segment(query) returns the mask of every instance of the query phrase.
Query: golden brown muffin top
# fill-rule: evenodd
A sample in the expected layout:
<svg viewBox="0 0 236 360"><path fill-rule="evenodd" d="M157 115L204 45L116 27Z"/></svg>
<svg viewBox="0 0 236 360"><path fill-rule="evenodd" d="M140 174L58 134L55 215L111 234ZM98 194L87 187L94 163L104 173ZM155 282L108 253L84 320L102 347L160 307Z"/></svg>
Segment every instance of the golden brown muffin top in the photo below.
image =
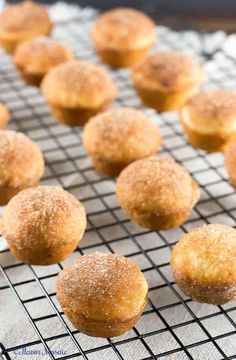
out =
<svg viewBox="0 0 236 360"><path fill-rule="evenodd" d="M34 2L30 1L24 1L19 3L8 5L3 11L0 15L0 31L16 33L19 32L26 32L31 30L42 26L46 26L50 27L51 23L50 19L45 7Z"/></svg>
<svg viewBox="0 0 236 360"><path fill-rule="evenodd" d="M49 69L61 63L69 61L73 59L73 55L63 44L48 37L44 36L40 36L29 40L27 40L19 44L14 53L13 59L16 65L20 67L28 73L37 74L42 74L46 73Z"/></svg>
<svg viewBox="0 0 236 360"><path fill-rule="evenodd" d="M184 106L181 111L181 118L183 122L192 127L198 129L199 132L215 132L224 131L228 132L236 129L236 94L230 91L224 90L206 90L198 93L194 95L188 100Z"/></svg>
<svg viewBox="0 0 236 360"><path fill-rule="evenodd" d="M101 157L110 161L127 161L127 164L137 159L146 157L154 153L159 149L161 141L160 133L158 127L143 114L142 112L132 108L113 108L94 117L85 125L83 136L84 145L88 153L94 156Z"/></svg>
<svg viewBox="0 0 236 360"><path fill-rule="evenodd" d="M22 186L22 184L30 185L31 180L36 176L40 177L42 175L44 167L44 162L42 154L37 144L25 135L21 133L13 131L4 130L0 130L0 186L10 186L15 187Z"/></svg>
<svg viewBox="0 0 236 360"><path fill-rule="evenodd" d="M92 33L92 37L97 47L114 49L133 49L151 46L154 43L156 36L155 24L149 16L140 11L129 8L115 8L117 9L110 10L99 16L96 22Z"/></svg>
<svg viewBox="0 0 236 360"><path fill-rule="evenodd" d="M10 117L10 115L8 109L4 104L0 102L0 128L4 128L7 124Z"/></svg>
<svg viewBox="0 0 236 360"><path fill-rule="evenodd" d="M75 240L75 233L77 234L79 229L85 230L86 224L86 215L83 205L72 195L59 186L39 186L23 190L13 197L9 202L3 216L3 235L10 241L14 241L15 246L22 246L26 247L39 246L49 247L67 244Z"/></svg>
<svg viewBox="0 0 236 360"><path fill-rule="evenodd" d="M199 190L195 183L185 168L178 164L173 160L169 158L150 157L145 159L136 161L129 165L122 171L117 180L116 191L118 198L121 198L126 207L135 212L138 208L139 213L144 212L152 212L156 215L166 215L177 214L186 210L190 209L199 197Z"/></svg>
<svg viewBox="0 0 236 360"><path fill-rule="evenodd" d="M97 316L106 315L107 320L111 316L119 318L125 317L129 318L137 314L146 299L148 289L146 281L138 266L131 260L123 256L116 254L105 254L97 252L91 254L82 256L67 266L59 273L57 281L57 295L68 298L68 301L76 301L79 307L83 304L87 306L88 312L92 306Z"/></svg>
<svg viewBox="0 0 236 360"><path fill-rule="evenodd" d="M195 228L185 235L174 248L172 255L172 264L173 268L185 277L192 281L196 280L211 285L225 285L236 282L236 230L229 226L218 224L211 224L196 228Z"/></svg>
<svg viewBox="0 0 236 360"><path fill-rule="evenodd" d="M132 77L135 83L139 86L152 90L158 90L164 92L176 92L194 87L202 81L203 77L203 69L190 57L184 53L175 51L166 51L147 56L143 61L134 67Z"/></svg>
<svg viewBox="0 0 236 360"><path fill-rule="evenodd" d="M41 87L42 92L45 97L50 103L72 108L78 106L88 108L95 108L110 100L114 99L117 91L115 85L109 76L101 67L84 62L81 62L73 59L72 61L56 66L47 73L42 82Z"/></svg>

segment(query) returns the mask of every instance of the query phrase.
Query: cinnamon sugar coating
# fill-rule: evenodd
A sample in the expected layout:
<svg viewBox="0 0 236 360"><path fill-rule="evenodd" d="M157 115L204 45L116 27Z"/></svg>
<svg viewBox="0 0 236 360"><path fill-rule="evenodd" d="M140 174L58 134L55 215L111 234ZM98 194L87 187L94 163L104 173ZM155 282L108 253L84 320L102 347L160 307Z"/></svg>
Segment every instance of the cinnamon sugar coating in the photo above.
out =
<svg viewBox="0 0 236 360"><path fill-rule="evenodd" d="M118 49L123 50L140 48L152 45L156 37L155 24L152 19L142 12L129 8L117 8L105 12L105 13L99 16L96 22L92 33L92 37L96 46L103 48Z"/></svg>
<svg viewBox="0 0 236 360"><path fill-rule="evenodd" d="M73 54L62 44L48 37L44 36L40 36L33 39L22 42L16 49L14 53L13 59L20 73L23 77L29 75L34 76L38 76L41 80L46 72L47 72L53 67L61 63L67 62L73 59Z"/></svg>
<svg viewBox="0 0 236 360"><path fill-rule="evenodd" d="M97 113L106 109L116 96L117 91L116 86L106 72L101 67L83 62L75 60L56 66L47 73L42 82L41 87L42 92L55 114L59 121L74 125L82 125L87 121L89 117L93 116ZM85 118L80 121L80 115Z"/></svg>
<svg viewBox="0 0 236 360"><path fill-rule="evenodd" d="M172 255L171 264L174 277L177 283L186 295L197 301L213 304L223 304L231 300L236 299L236 230L229 226L217 224L209 224L192 230L184 236L174 248Z"/></svg>
<svg viewBox="0 0 236 360"><path fill-rule="evenodd" d="M151 157L146 159L136 161L131 164L122 171L117 180L116 193L122 208L126 213L130 219L142 226L157 230L173 228L183 223L186 219L199 198L200 194L198 186L192 179L188 172L180 165L173 160L168 158Z"/></svg>
<svg viewBox="0 0 236 360"><path fill-rule="evenodd" d="M78 200L68 192L57 186L38 186L38 187L27 189L22 191L10 200L3 215L3 236L7 239L11 252L20 260L27 263L42 265L52 264L63 260L70 255L77 245L84 233L86 225L86 216L84 208Z"/></svg>
<svg viewBox="0 0 236 360"><path fill-rule="evenodd" d="M67 316L74 326L82 332L92 336L110 337L120 335L134 326L141 314L147 302L147 294L148 288L147 283L138 266L129 259L123 256L116 254L104 254L96 252L88 255L82 256L67 266L59 273L57 281L57 297L62 308Z"/></svg>
<svg viewBox="0 0 236 360"><path fill-rule="evenodd" d="M134 67L132 75L134 81L137 86L147 87L149 89L158 90L162 92L173 92L185 90L197 86L201 82L203 75L203 70L193 59L184 53L175 51L167 51L150 55L147 57L140 63Z"/></svg>
<svg viewBox="0 0 236 360"><path fill-rule="evenodd" d="M139 63L133 68L132 77L135 89L145 105L146 106L153 108L159 112L179 110L203 80L203 70L192 58L181 52L173 51L167 51L147 56L143 61Z"/></svg>
<svg viewBox="0 0 236 360"><path fill-rule="evenodd" d="M97 21L95 23L92 33L92 39L96 50L102 61L115 68L132 66L140 61L147 53L153 44L156 38L156 30L154 22L145 14L139 11L129 8L117 8L108 11L98 17Z"/></svg>
<svg viewBox="0 0 236 360"><path fill-rule="evenodd" d="M225 90L208 90L197 93L189 99L180 112L180 118L190 142L195 146L208 151L222 151L231 143L236 142L236 94L233 92Z"/></svg>
<svg viewBox="0 0 236 360"><path fill-rule="evenodd" d="M17 45L22 41L28 39L32 38L38 35L46 35L50 34L52 26L50 19L45 7L34 2L28 1L24 1L19 3L8 5L3 11L0 15L0 41L2 45L8 52L12 53Z"/></svg>
<svg viewBox="0 0 236 360"><path fill-rule="evenodd" d="M0 128L5 128L9 120L10 116L10 114L7 107L2 103L0 101Z"/></svg>
<svg viewBox="0 0 236 360"><path fill-rule="evenodd" d="M158 127L147 118L142 112L132 108L114 108L102 113L91 119L86 125L84 129L83 138L85 149L92 158L95 168L106 175L117 176L123 168L132 162L155 154L159 148L161 143L160 133Z"/></svg>
<svg viewBox="0 0 236 360"><path fill-rule="evenodd" d="M198 128L201 132L201 127L204 131L205 128L210 131L217 131L222 129L226 131L231 131L236 122L236 94L230 91L224 90L206 90L198 93L191 97L187 102L184 107L188 112L190 120L194 127Z"/></svg>
<svg viewBox="0 0 236 360"><path fill-rule="evenodd" d="M44 171L44 162L42 154L37 144L25 135L19 132L4 130L0 130L0 204L5 205L11 197L21 190L25 188L37 185L38 182Z"/></svg>
<svg viewBox="0 0 236 360"><path fill-rule="evenodd" d="M75 60L64 64L61 64L54 68L48 73L43 81L41 89L47 100L52 103L67 107L90 107L92 108L100 105L109 99L112 101L116 94L116 87L106 72L98 66Z"/></svg>

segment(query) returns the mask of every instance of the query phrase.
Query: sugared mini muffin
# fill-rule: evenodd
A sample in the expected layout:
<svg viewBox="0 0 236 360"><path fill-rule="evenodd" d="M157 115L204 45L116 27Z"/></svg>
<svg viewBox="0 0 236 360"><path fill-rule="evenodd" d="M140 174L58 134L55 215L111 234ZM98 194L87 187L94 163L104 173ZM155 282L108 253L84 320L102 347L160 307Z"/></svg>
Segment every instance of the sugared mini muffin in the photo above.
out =
<svg viewBox="0 0 236 360"><path fill-rule="evenodd" d="M0 102L0 129L5 128L7 126L10 116L8 109L4 104Z"/></svg>
<svg viewBox="0 0 236 360"><path fill-rule="evenodd" d="M54 186L40 186L27 189L22 191L12 198L8 204L3 215L3 235L6 239L9 245L10 250L16 258L26 263L38 265L44 265L53 264L62 261L70 255L77 246L84 233L86 226L86 215L83 205L72 195L60 187Z"/></svg>
<svg viewBox="0 0 236 360"><path fill-rule="evenodd" d="M44 6L31 1L25 1L14 4L8 5L3 11L0 15L0 43L5 50L10 53L13 53L14 50L19 43L25 40L30 39L39 35L49 35L52 28L52 24L50 20L49 16Z"/></svg>
<svg viewBox="0 0 236 360"><path fill-rule="evenodd" d="M14 53L13 59L20 75L25 81L28 85L39 85L44 75L53 67L61 63L67 62L73 59L73 55L66 46L57 41L45 36L40 36L33 39L27 40L18 45Z"/></svg>
<svg viewBox="0 0 236 360"><path fill-rule="evenodd" d="M116 254L104 254L96 252L79 258L66 267L59 273L57 281L57 298L64 312L76 329L85 334L98 337L112 337L121 335L130 329L135 325L142 313L146 305L147 301L148 286L146 281L138 266L131 260L123 256Z"/></svg>
<svg viewBox="0 0 236 360"><path fill-rule="evenodd" d="M203 69L190 57L184 53L175 51L166 51L147 56L144 60L134 67L132 74L132 77L136 91L146 106L153 108L160 112L180 109L181 107L192 94L195 89L199 86L203 79Z"/></svg>
<svg viewBox="0 0 236 360"><path fill-rule="evenodd" d="M87 123L84 129L83 138L84 145L86 150L91 157L97 171L109 176L117 176L121 170L134 161L140 159L154 155L160 147L161 141L160 133L158 127L143 114L142 112L132 108L113 108L94 117Z"/></svg>
<svg viewBox="0 0 236 360"><path fill-rule="evenodd" d="M115 85L107 73L103 69L98 66L74 60L64 64L60 64L49 71L44 78L41 85L41 89L55 117L61 122L70 126L81 126L85 124L89 118L107 109L115 97L117 92Z"/></svg>
<svg viewBox="0 0 236 360"><path fill-rule="evenodd" d="M183 107L181 110L180 115L181 122L190 143L196 147L208 151L223 151L231 143L236 141L236 93L225 90L206 90L198 93L191 97Z"/></svg>
<svg viewBox="0 0 236 360"><path fill-rule="evenodd" d="M138 62L148 51L153 44L156 38L156 32L155 25L151 18L142 12L129 8L117 8L108 11L98 17L92 32L92 38L97 52L103 61L113 67L124 67L131 66Z"/></svg>
<svg viewBox="0 0 236 360"><path fill-rule="evenodd" d="M13 131L0 130L0 205L6 205L9 199L23 189L37 185L44 171L44 163L43 156L37 144L25 135L21 133Z"/></svg>
<svg viewBox="0 0 236 360"><path fill-rule="evenodd" d="M233 187L236 189L236 143L232 144L232 146L231 144L225 153L225 166L228 172L230 181Z"/></svg>
<svg viewBox="0 0 236 360"><path fill-rule="evenodd" d="M161 230L173 228L179 226L186 220L195 204L199 200L200 192L198 186L188 173L185 168L178 164L173 160L169 158L150 157L142 160L135 161L124 169L120 174L117 180L116 189L116 193L121 206L130 219L141 226L155 230Z"/></svg>
<svg viewBox="0 0 236 360"><path fill-rule="evenodd" d="M201 302L212 304L223 304L229 301L236 299L236 230L229 226L217 224L212 224L199 227L194 229L185 235L174 248L171 261L171 266L174 277L179 286L185 294L194 300Z"/></svg>

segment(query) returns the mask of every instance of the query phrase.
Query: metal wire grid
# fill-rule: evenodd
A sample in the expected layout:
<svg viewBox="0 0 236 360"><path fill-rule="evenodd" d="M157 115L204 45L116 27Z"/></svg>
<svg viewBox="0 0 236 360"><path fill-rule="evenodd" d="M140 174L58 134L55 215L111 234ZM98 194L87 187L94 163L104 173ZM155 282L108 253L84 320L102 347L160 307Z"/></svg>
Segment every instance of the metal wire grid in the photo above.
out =
<svg viewBox="0 0 236 360"><path fill-rule="evenodd" d="M192 301L183 294L173 281L169 266L171 248L181 237L184 232L205 223L220 222L235 226L236 210L235 202L236 196L228 181L223 165L223 160L220 154L206 154L189 146L184 136L175 113L168 113L160 115L149 109L143 109L132 88L128 70L121 70L111 73L119 88L118 105L134 106L143 110L159 125L164 139L164 144L161 155L166 154L184 165L202 187L202 198L193 211L189 220L177 230L154 232L139 227L129 221L120 209L114 194L114 179L102 177L95 172L89 159L85 154L81 142L80 131L59 125L52 117L37 89L25 86L18 77L8 56L1 52L0 61L0 98L12 109L12 119L10 127L25 133L38 142L42 149L46 160L46 170L42 183L61 185L81 200L85 206L88 214L88 229L78 248L72 256L61 264L44 267L24 265L13 258L8 249L0 251L1 272L0 285L0 307L1 321L0 328L1 354L3 359L42 359L42 353L38 353L44 349L44 359L110 359L140 360L157 359L236 359L236 302L220 306L202 305ZM140 265L149 283L149 300L148 305L136 327L123 336L112 339L99 339L87 337L74 329L62 313L55 296L55 282L58 271L66 264L79 255L95 251L110 252L118 252L130 257ZM89 42L88 34L93 18L79 19L74 21L57 24L54 36L66 42L80 59L85 59L95 63L98 61ZM220 51L213 54L207 54L207 79L205 86L223 86L231 89L235 83L231 80L236 74L234 61ZM160 28L156 49L177 48L190 51L200 59L204 59L201 36L191 33L178 34L165 28Z"/></svg>

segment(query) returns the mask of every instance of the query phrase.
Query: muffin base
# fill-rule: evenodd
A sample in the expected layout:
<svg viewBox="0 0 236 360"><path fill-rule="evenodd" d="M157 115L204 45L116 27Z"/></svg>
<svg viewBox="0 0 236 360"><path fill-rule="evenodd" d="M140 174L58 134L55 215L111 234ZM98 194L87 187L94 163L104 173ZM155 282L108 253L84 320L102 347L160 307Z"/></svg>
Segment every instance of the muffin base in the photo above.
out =
<svg viewBox="0 0 236 360"><path fill-rule="evenodd" d="M188 296L192 299L198 302L216 305L221 305L236 299L236 283L232 284L209 284L211 283L206 284L202 282L195 280L189 278L182 273L176 272L172 263L172 271L176 282L182 291Z"/></svg>
<svg viewBox="0 0 236 360"><path fill-rule="evenodd" d="M186 101L193 93L194 89L188 89L184 91L176 92L171 92L167 93L155 90L149 90L135 85L135 88L139 96L144 104L145 105L154 109L158 112L163 112L167 111L178 110L183 106Z"/></svg>
<svg viewBox="0 0 236 360"><path fill-rule="evenodd" d="M93 319L86 317L81 313L77 313L76 310L70 308L70 304L65 308L63 309L65 314L71 322L76 329L85 334L91 336L96 337L109 338L122 335L123 334L135 326L141 315L147 303L147 295L138 313L134 316L125 320L109 319L104 319L104 321ZM99 304L98 306L98 312L99 310Z"/></svg>
<svg viewBox="0 0 236 360"><path fill-rule="evenodd" d="M210 134L205 134L198 132L194 130L188 126L182 121L181 121L188 140L192 146L196 147L209 152L220 152L225 151L228 146L233 143L236 142L236 132L232 132L231 134L226 134L228 135L218 133Z"/></svg>
<svg viewBox="0 0 236 360"><path fill-rule="evenodd" d="M49 265L53 264L58 263L64 260L74 251L77 246L79 241L78 239L74 240L68 244L66 244L59 246L46 249L45 247L40 248L40 247L36 249L35 247L19 249L14 243L14 241L10 241L7 239L11 253L19 260L26 263L33 265ZM4 235L4 228L3 233Z"/></svg>
<svg viewBox="0 0 236 360"><path fill-rule="evenodd" d="M53 114L57 120L61 123L72 127L81 126L85 125L85 124L89 119L97 114L106 110L109 106L110 102L108 104L108 102L104 104L103 104L99 107L91 109L92 108L68 108L50 104L49 105Z"/></svg>
<svg viewBox="0 0 236 360"><path fill-rule="evenodd" d="M43 78L43 75L41 74L36 74L28 73L21 68L22 67L17 66L17 70L19 75L24 82L28 85L33 86L37 86L38 88Z"/></svg>
<svg viewBox="0 0 236 360"><path fill-rule="evenodd" d="M150 46L142 48L133 50L124 50L104 49L96 48L97 53L103 62L108 64L109 65L114 68L127 67L133 66L134 65L138 63L148 52L150 48Z"/></svg>
<svg viewBox="0 0 236 360"><path fill-rule="evenodd" d="M136 213L138 214L131 213L126 211L129 217L132 221L136 223L140 226L146 228L156 231L161 230L166 230L178 227L185 222L185 221L188 217L192 209L193 208L191 208L186 211L181 212L177 214L165 215L162 216L150 213L148 214L144 214Z"/></svg>
<svg viewBox="0 0 236 360"><path fill-rule="evenodd" d="M230 158L227 153L228 152L226 152L224 160L224 164L229 176L229 179L232 186L236 189L236 172L234 167L234 163L233 159L232 162Z"/></svg>
<svg viewBox="0 0 236 360"><path fill-rule="evenodd" d="M10 114L7 108L6 109L5 111L4 108L2 112L1 107L1 103L0 106L0 129L4 129L7 125L10 117Z"/></svg>
<svg viewBox="0 0 236 360"><path fill-rule="evenodd" d="M106 176L117 177L118 177L121 171L132 162L121 162L123 161L117 162L109 162L105 159L104 159L97 157L92 157L92 161L95 168L97 172L102 174ZM151 154L149 156L153 155L155 154Z"/></svg>
<svg viewBox="0 0 236 360"><path fill-rule="evenodd" d="M8 186L0 186L0 206L2 206L7 205L7 204L11 198L19 192L25 188L16 188ZM33 186L32 184L31 186Z"/></svg>

